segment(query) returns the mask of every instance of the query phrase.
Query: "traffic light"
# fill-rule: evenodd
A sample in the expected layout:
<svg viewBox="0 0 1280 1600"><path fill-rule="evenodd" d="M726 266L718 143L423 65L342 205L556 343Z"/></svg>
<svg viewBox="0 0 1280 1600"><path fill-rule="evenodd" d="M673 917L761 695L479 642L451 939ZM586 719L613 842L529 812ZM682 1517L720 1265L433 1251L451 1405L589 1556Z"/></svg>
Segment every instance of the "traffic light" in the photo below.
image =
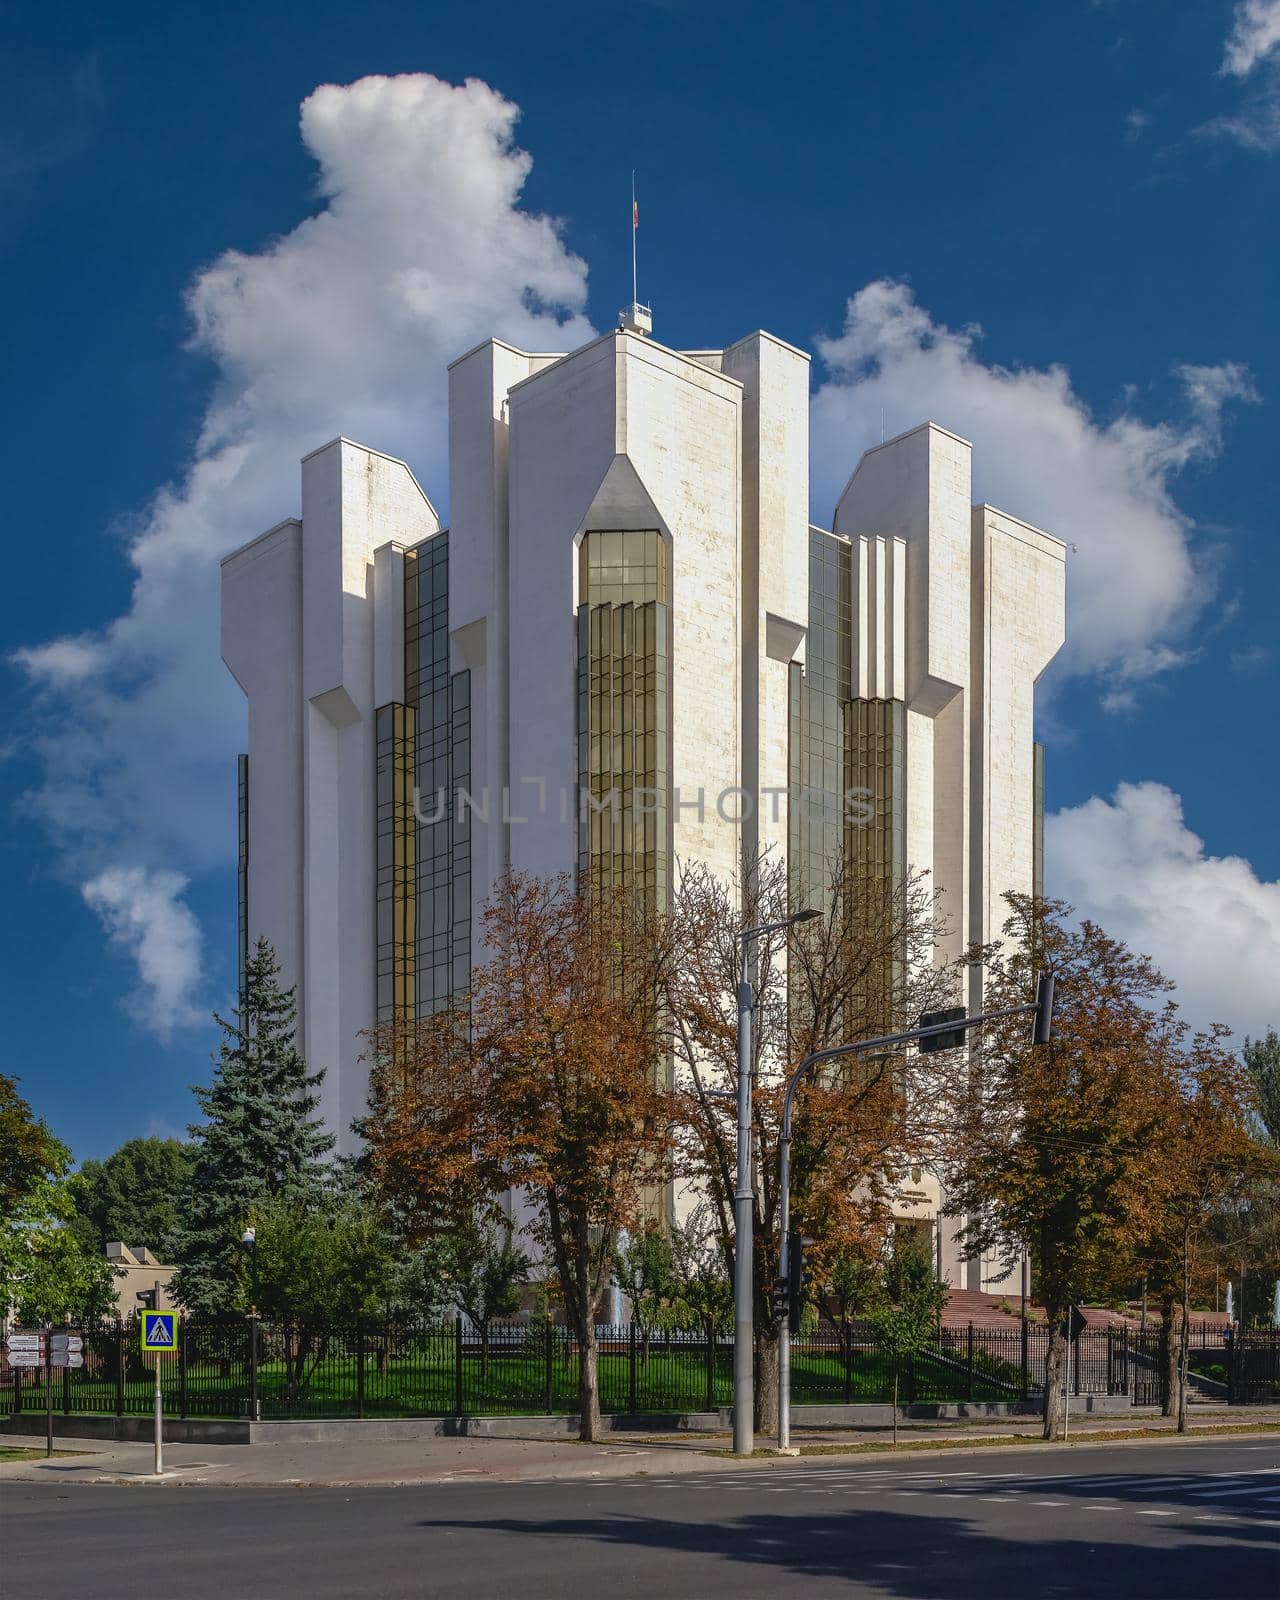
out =
<svg viewBox="0 0 1280 1600"><path fill-rule="evenodd" d="M153 1289L138 1291L134 1294L140 1310L157 1310L157 1290Z"/></svg>
<svg viewBox="0 0 1280 1600"><path fill-rule="evenodd" d="M1055 975L1050 971L1042 971L1037 976L1035 1011L1033 1023L1033 1043L1039 1045L1048 1043L1053 1037L1053 1019L1055 999Z"/></svg>
<svg viewBox="0 0 1280 1600"><path fill-rule="evenodd" d="M804 1301L804 1294L807 1278L806 1250L814 1241L793 1230L788 1235L788 1279L786 1287L788 1304L786 1310L790 1331L794 1335L799 1334Z"/></svg>
<svg viewBox="0 0 1280 1600"><path fill-rule="evenodd" d="M965 1044L965 1028L961 1026L955 1029L926 1036L917 1041L920 1053L930 1053L957 1048ZM924 1013L920 1016L918 1026L923 1029L951 1022L964 1024L967 1014L964 1006L957 1006Z"/></svg>

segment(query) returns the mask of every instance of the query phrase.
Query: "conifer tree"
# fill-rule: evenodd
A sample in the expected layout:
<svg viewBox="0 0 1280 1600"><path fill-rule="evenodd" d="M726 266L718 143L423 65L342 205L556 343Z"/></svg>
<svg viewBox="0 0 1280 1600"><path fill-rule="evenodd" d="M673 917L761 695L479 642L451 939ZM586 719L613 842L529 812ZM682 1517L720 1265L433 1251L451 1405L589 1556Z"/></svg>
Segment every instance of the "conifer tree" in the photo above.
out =
<svg viewBox="0 0 1280 1600"><path fill-rule="evenodd" d="M240 1239L255 1206L272 1199L304 1203L326 1187L332 1175L325 1158L335 1142L316 1116L322 1072L311 1073L295 1044L296 1008L293 990L281 990L275 951L260 937L246 965L241 1007L234 1023L214 1014L224 1033L211 1086L193 1088L205 1121L188 1129L197 1147L188 1221L181 1239L179 1268L172 1283L175 1296L189 1309L210 1312L240 1310L247 1304L245 1251Z"/></svg>

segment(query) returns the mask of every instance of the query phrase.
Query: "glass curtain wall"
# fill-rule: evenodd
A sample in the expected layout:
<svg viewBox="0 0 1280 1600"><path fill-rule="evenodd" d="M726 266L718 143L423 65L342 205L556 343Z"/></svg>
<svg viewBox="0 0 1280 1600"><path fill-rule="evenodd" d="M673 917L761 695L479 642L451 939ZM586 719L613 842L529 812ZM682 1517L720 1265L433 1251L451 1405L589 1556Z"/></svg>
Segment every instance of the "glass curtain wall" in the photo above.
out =
<svg viewBox="0 0 1280 1600"><path fill-rule="evenodd" d="M377 993L379 1021L427 1015L469 987L471 959L471 812L459 802L459 791L470 792L470 673L450 671L448 628L448 534L445 530L404 553L405 649L405 702L386 705L377 711L377 801L378 865Z"/></svg>
<svg viewBox="0 0 1280 1600"><path fill-rule="evenodd" d="M902 701L852 698L853 596L852 546L837 536L811 528L809 624L805 666L793 665L790 680L790 774L791 792L789 852L794 904L820 904L837 872L849 874L859 899L893 895L905 873L905 707ZM882 975L886 991L893 975Z"/></svg>
<svg viewBox="0 0 1280 1600"><path fill-rule="evenodd" d="M666 548L658 530L587 531L579 548L578 674L579 866L601 885L636 889L664 905L668 894L669 681Z"/></svg>

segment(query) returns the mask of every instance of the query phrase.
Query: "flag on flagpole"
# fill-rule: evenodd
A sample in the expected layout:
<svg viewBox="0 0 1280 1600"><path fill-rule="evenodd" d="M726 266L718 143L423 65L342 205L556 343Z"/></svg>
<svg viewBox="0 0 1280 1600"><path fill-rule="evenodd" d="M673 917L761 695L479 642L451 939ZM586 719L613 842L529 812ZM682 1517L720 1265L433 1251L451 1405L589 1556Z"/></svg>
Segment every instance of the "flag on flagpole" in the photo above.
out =
<svg viewBox="0 0 1280 1600"><path fill-rule="evenodd" d="M638 204L635 198L633 196L633 230L638 229Z"/></svg>

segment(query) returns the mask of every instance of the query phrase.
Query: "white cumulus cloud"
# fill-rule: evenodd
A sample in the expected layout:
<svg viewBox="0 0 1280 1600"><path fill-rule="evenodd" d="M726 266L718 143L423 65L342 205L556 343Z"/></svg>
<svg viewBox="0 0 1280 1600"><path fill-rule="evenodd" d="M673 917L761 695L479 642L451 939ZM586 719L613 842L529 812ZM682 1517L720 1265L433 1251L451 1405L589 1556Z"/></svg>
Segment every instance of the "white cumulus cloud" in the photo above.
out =
<svg viewBox="0 0 1280 1600"><path fill-rule="evenodd" d="M1127 403L1111 420L1097 418L1074 390L1066 366L1010 368L982 361L979 328L952 329L936 321L901 281L879 280L849 299L843 331L817 343L829 376L813 397L814 515L827 519L860 451L930 418L974 443L974 494L1075 544L1068 566L1068 643L1063 661L1065 670L1108 673L1132 684L1164 671L1180 659L1179 642L1210 588L1197 568L1191 523L1173 498L1174 479L1188 463L1210 459L1221 449L1224 412L1230 403L1254 397L1247 370L1237 362L1176 368L1184 396L1177 416L1146 422Z"/></svg>
<svg viewBox="0 0 1280 1600"><path fill-rule="evenodd" d="M135 578L130 607L97 633L35 643L16 654L37 702L30 745L42 765L42 780L26 802L59 846L64 876L79 884L117 937L134 922L115 906L134 869L176 901L175 868L195 874L226 863L233 833L233 755L243 739L243 698L218 662L218 564L223 555L297 509L300 457L339 432L408 459L438 504L445 491L446 362L491 333L532 349L571 347L586 340L586 266L565 247L554 220L522 210L519 197L532 163L513 141L518 109L480 81L453 86L422 73L318 88L301 107L301 139L319 166L317 212L258 252L229 251L198 274L188 292L192 348L214 361L216 379L193 455L175 481L161 488L140 517L129 548ZM164 1027L183 1020L183 1003L172 989L143 980ZM193 955L179 969L194 985L199 967ZM140 934L131 944L141 963L148 944Z"/></svg>
<svg viewBox="0 0 1280 1600"><path fill-rule="evenodd" d="M84 901L99 916L112 947L136 961L138 983L128 1001L128 1009L142 1025L166 1039L177 1029L203 1020L192 999L201 973L201 932L196 919L182 898L188 880L176 872L115 865L81 886Z"/></svg>
<svg viewBox="0 0 1280 1600"><path fill-rule="evenodd" d="M1233 12L1231 30L1225 42L1220 75L1241 81L1245 90L1236 110L1213 119L1199 131L1231 139L1246 148L1266 154L1280 149L1280 0L1240 0Z"/></svg>
<svg viewBox="0 0 1280 1600"><path fill-rule="evenodd" d="M1244 77L1280 48L1280 0L1240 0L1233 11L1232 28L1225 45L1222 71L1230 76Z"/></svg>
<svg viewBox="0 0 1280 1600"><path fill-rule="evenodd" d="M1109 800L1098 796L1046 819L1046 872L1049 890L1147 956L1177 985L1176 999L1196 1026L1223 1021L1241 1038L1280 1023L1280 883L1263 880L1245 858L1209 855L1202 840L1186 826L1180 797L1160 783L1121 784Z"/></svg>

